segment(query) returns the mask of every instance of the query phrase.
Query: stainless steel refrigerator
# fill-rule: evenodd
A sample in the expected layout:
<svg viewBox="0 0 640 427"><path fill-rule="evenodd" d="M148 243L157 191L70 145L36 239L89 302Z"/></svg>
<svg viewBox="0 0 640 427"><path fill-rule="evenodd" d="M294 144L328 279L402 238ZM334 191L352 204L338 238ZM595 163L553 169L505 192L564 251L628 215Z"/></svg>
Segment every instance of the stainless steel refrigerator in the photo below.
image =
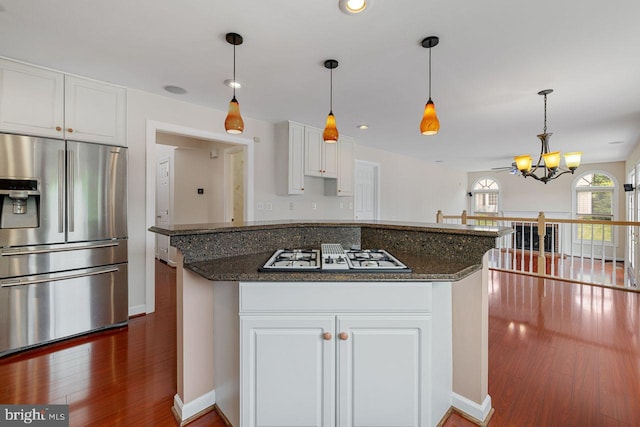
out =
<svg viewBox="0 0 640 427"><path fill-rule="evenodd" d="M0 356L53 341L127 323L128 315L127 239L127 149L122 147L0 133Z"/></svg>

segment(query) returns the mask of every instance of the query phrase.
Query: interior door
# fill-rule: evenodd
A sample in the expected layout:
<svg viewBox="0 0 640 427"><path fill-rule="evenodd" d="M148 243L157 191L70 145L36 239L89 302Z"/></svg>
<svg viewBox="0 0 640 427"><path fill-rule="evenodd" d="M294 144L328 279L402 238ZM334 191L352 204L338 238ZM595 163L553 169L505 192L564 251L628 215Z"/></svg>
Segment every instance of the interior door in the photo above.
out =
<svg viewBox="0 0 640 427"><path fill-rule="evenodd" d="M245 193L244 178L245 165L244 150L238 150L230 153L229 158L229 182L231 187L227 193L232 197L228 204L231 208L231 222L240 223L244 222L244 213L245 209L244 202Z"/></svg>
<svg viewBox="0 0 640 427"><path fill-rule="evenodd" d="M169 207L170 203L170 159L166 157L159 160L157 166L157 179L156 183L157 187L156 204L156 225L163 228L167 228L170 223ZM169 263L169 236L156 234L156 257L161 260Z"/></svg>
<svg viewBox="0 0 640 427"><path fill-rule="evenodd" d="M72 141L67 141L67 241L83 241L102 240L127 237L127 223L126 219L127 207L127 148L120 147Z"/></svg>
<svg viewBox="0 0 640 427"><path fill-rule="evenodd" d="M377 206L378 190L377 176L378 166L374 164L366 162L356 161L355 167L354 218L361 220L373 220L378 218Z"/></svg>

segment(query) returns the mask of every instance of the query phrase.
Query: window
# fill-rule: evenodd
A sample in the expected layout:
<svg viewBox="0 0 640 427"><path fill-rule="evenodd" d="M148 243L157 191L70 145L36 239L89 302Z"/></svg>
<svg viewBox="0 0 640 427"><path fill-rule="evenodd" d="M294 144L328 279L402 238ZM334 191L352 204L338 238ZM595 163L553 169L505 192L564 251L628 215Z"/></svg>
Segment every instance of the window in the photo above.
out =
<svg viewBox="0 0 640 427"><path fill-rule="evenodd" d="M575 208L576 218L581 220L612 221L614 216L614 204L616 187L613 180L609 175L599 172L590 172L579 177L575 183L575 199L576 203ZM601 241L613 243L613 227L608 225L598 224L592 225L577 225L577 238L584 240Z"/></svg>
<svg viewBox="0 0 640 427"><path fill-rule="evenodd" d="M475 181L472 187L472 206L473 216L497 216L500 209L500 188L498 182L491 178L480 178ZM475 225L496 225L494 221L477 221L476 219Z"/></svg>

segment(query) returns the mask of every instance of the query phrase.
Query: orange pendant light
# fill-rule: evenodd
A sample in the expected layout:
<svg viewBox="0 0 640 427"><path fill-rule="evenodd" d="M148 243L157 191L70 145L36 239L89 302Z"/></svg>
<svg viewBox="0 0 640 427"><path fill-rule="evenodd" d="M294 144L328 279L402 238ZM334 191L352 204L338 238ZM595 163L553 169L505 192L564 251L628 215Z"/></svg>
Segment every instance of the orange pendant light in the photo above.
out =
<svg viewBox="0 0 640 427"><path fill-rule="evenodd" d="M336 124L335 117L332 110L332 91L333 93L332 84L332 75L333 69L338 68L338 61L333 59L329 59L324 62L324 67L330 69L331 74L330 81L330 112L327 117L326 124L323 134L323 140L327 143L337 143L339 137L339 133Z"/></svg>
<svg viewBox="0 0 640 427"><path fill-rule="evenodd" d="M236 80L236 60L235 47L243 43L243 37L236 33L227 33L226 38L227 42L233 45L234 56L233 59L233 97L229 104L228 114L225 120L225 130L231 134L241 134L244 129L244 123L240 113L239 104L235 96Z"/></svg>
<svg viewBox="0 0 640 427"><path fill-rule="evenodd" d="M421 45L425 48L429 48L429 97L425 107L422 120L420 124L420 132L424 135L433 135L437 134L440 128L439 121L437 117L435 105L431 98L431 48L435 46L439 43L439 38L436 36L429 36L422 40Z"/></svg>

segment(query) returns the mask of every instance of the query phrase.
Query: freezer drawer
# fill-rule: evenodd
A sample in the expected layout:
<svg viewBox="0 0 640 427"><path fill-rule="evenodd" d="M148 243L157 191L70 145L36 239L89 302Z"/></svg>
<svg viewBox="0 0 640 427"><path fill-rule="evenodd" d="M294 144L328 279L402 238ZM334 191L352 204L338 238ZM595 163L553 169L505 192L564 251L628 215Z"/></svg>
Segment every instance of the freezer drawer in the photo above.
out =
<svg viewBox="0 0 640 427"><path fill-rule="evenodd" d="M100 329L127 324L128 314L127 263L94 268L0 280L0 356L34 346Z"/></svg>
<svg viewBox="0 0 640 427"><path fill-rule="evenodd" d="M44 245L7 248L0 248L0 279L29 275L36 275L40 274L123 263L127 263L127 239L112 240L52 245Z"/></svg>

